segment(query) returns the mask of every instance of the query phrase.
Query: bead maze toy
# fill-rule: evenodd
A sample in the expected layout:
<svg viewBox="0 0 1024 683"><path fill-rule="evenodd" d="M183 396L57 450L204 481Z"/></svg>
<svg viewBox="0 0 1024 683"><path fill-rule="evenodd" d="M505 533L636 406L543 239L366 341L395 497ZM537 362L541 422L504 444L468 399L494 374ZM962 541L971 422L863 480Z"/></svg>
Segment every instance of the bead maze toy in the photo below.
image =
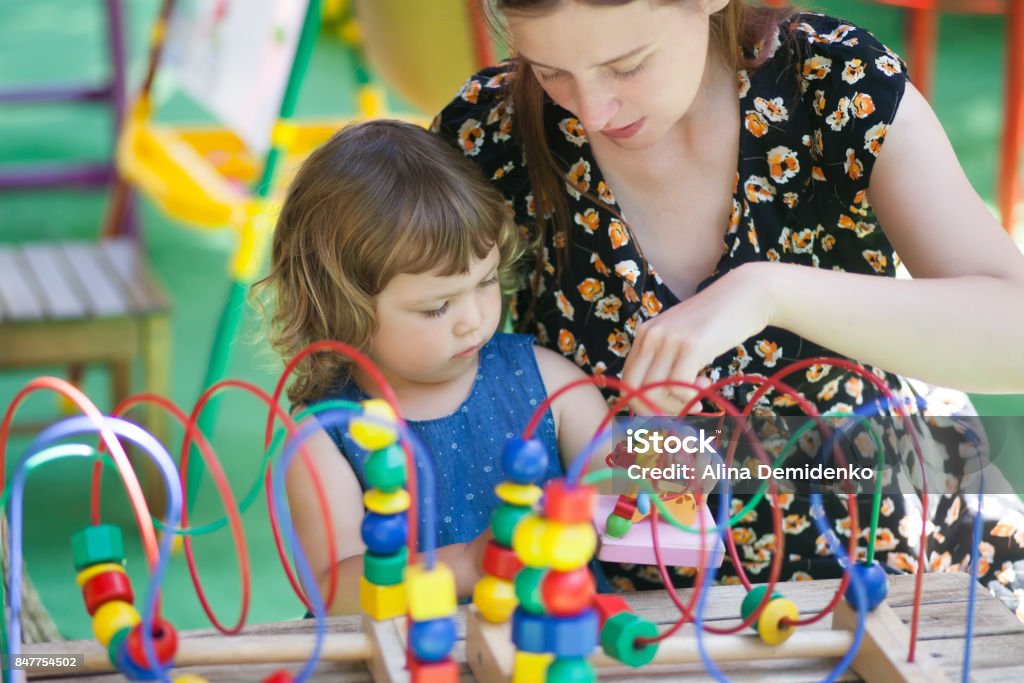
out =
<svg viewBox="0 0 1024 683"><path fill-rule="evenodd" d="M7 408L0 430L0 456L5 452L9 423L24 397L43 389L66 395L83 413L48 427L24 451L5 490L10 518L11 574L4 651L19 654L22 508L25 479L31 470L60 458L84 458L116 469L133 504L152 578L139 601L124 570L122 530L99 519L98 486L93 487L93 520L71 537L75 572L99 645L85 660L92 671L117 670L130 679L199 683L194 674L174 675L175 668L247 661L306 661L296 674L281 668L262 683L308 680L317 660L366 661L375 681L439 683L458 680L459 671L451 651L456 640L454 575L435 557L436 511L424 508L422 540L417 538L418 489L428 498L436 488L429 456L401 418L393 392L366 357L339 342L318 342L308 347L288 364L272 396L241 381L225 380L209 388L188 415L161 396L137 395L104 417L82 393L62 380L41 377L28 383ZM918 563L914 616L908 631L885 603L888 582L869 545L866 562L856 562L860 532L852 499L850 541L844 549L827 520L820 493L811 493L814 523L847 570L828 608L805 615L777 583L783 552L780 506L772 505L776 542L768 584L753 586L744 574L728 529L765 495L774 501L779 494L770 480L741 511L729 516L729 481L719 482L717 524L707 529L705 516L695 514L696 528L683 528L701 543L696 588L687 606L673 592L660 550L658 517L668 510L660 495L649 496L651 546L660 572L681 617L666 630L632 612L622 595L598 594L588 566L598 544L593 521L599 483L610 471L585 472L599 439L575 456L565 478L538 485L550 456L532 433L549 404L585 381L618 391L622 397L606 418L606 423L629 401L662 384L633 390L608 376L573 383L549 396L519 437L508 442L502 456L505 480L496 490L501 503L490 518L493 534L467 616L466 658L478 681L594 681L600 668L702 661L707 675L726 681L715 661L826 657L837 660L828 681L850 670L869 681L944 681L943 671L914 657L924 561ZM187 501L188 456L194 442L224 500L227 524L238 548L244 598L237 623L223 626L204 603L213 625L227 637L242 633L249 600L248 561L238 507L215 455L197 423L212 395L229 390L249 392L267 403L266 457L277 449L272 426L279 420L288 434L277 461L266 467L269 514L286 573L299 599L312 613L318 626L314 643L270 637L237 645L229 638L184 642L160 612L161 583L175 536L182 535L186 557L194 571ZM288 516L282 494L284 473L295 459L312 468L302 444L318 426L310 416L297 423L278 404L289 373L306 355L325 352L344 353L375 379L382 397L359 405L340 402L312 407L320 422L345 425L353 440L369 452L362 537L367 546L360 585L363 633L327 634L324 619L326 606L332 602L337 576L331 576L326 596L321 595ZM722 538L748 591L735 626L717 627L703 620L721 550L712 540ZM696 399L713 400L728 416L744 415L716 392L728 384L753 383L755 400L772 386L791 396L809 416L815 408L781 381L786 375L814 364L833 363L888 391L879 379L848 361L820 358L794 364L771 378L735 375L700 390ZM154 460L165 479L168 504L160 541L121 441L129 442ZM177 467L163 445L123 416L132 407L148 403L161 407L186 427ZM322 488L317 491L330 555L337 558ZM974 580L969 598L964 677L969 676ZM801 633L798 629L832 613L832 632ZM299 585L286 558L290 550L303 584ZM756 439L750 440L759 458L772 462ZM101 445L96 449L85 442L98 433ZM6 669L3 680L17 680L18 672ZM423 463L421 482L416 481L416 462ZM204 595L197 575L193 572L197 594ZM696 505L704 504L703 493L694 493ZM970 568L976 578L977 547ZM688 622L693 632L677 633ZM674 526L686 527L668 512ZM757 635L739 635L750 627Z"/></svg>

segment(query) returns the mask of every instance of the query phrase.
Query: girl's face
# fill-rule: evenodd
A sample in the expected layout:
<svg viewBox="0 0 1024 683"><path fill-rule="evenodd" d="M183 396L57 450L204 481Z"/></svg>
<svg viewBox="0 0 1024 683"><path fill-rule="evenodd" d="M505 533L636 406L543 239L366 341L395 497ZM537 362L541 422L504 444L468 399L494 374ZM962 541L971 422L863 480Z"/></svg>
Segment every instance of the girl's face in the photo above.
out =
<svg viewBox="0 0 1024 683"><path fill-rule="evenodd" d="M569 0L550 12L538 15L509 12L506 17L517 54L529 64L541 86L556 103L574 114L583 125L592 141L600 135L608 142L627 149L643 149L659 141L690 109L704 74L708 48L710 15L724 7L729 0L688 0L666 3L649 0L637 0L623 5L597 6Z"/></svg>
<svg viewBox="0 0 1024 683"><path fill-rule="evenodd" d="M473 260L466 274L446 276L430 273L413 275L401 274L393 278L377 297L375 303L378 326L371 338L369 355L393 384L411 383L422 384L446 382L475 367L479 350L496 332L501 314L501 293L498 279L499 253L496 246L486 258Z"/></svg>

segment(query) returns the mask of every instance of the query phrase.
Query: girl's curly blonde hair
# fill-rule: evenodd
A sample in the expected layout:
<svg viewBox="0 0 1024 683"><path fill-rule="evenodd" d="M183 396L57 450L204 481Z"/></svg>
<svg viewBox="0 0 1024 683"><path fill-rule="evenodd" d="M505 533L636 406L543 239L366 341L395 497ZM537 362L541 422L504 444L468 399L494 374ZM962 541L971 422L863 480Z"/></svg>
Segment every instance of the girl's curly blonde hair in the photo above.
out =
<svg viewBox="0 0 1024 683"><path fill-rule="evenodd" d="M505 286L522 249L516 229L500 195L486 182L474 164L446 142L422 128L398 121L377 120L346 126L307 158L290 186L274 231L269 274L254 285L253 293L268 322L271 345L285 359L291 358L307 345L318 340L339 340L365 352L376 327L375 298L396 275L430 273L444 276L467 273L473 260L485 258L497 245ZM350 377L351 363L335 353L318 353L301 361L287 395L295 404L315 401Z"/></svg>

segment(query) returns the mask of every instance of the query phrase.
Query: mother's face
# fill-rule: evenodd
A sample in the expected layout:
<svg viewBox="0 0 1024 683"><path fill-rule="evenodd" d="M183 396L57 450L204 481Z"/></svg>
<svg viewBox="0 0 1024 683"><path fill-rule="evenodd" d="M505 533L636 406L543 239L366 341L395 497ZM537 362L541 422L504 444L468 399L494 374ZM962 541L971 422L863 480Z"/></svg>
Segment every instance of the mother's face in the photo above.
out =
<svg viewBox="0 0 1024 683"><path fill-rule="evenodd" d="M707 59L710 15L727 4L727 0L684 0L666 3L653 0L637 0L622 5L599 6L568 0L550 12L538 14L508 12L506 18L517 54L529 64L542 87L557 104L576 115L592 140L601 135L606 141L627 149L642 149L659 141L690 109L702 80Z"/></svg>

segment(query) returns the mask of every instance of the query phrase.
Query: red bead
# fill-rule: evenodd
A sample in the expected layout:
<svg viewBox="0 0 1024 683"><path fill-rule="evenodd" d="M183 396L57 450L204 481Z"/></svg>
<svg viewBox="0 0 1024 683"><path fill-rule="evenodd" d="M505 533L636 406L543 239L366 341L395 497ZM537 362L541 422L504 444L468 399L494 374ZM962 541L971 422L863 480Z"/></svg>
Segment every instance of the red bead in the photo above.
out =
<svg viewBox="0 0 1024 683"><path fill-rule="evenodd" d="M511 582L523 567L523 563L511 548L503 547L492 539L486 546L483 558L482 566L484 573L489 574Z"/></svg>
<svg viewBox="0 0 1024 683"><path fill-rule="evenodd" d="M453 659L448 658L439 662L427 663L418 661L410 657L408 663L411 683L457 683L459 679L459 670L458 665Z"/></svg>
<svg viewBox="0 0 1024 683"><path fill-rule="evenodd" d="M545 576L541 584L541 591L545 607L550 614L561 616L573 616L591 605L595 594L595 585L593 577L587 567L583 566L567 572L550 570Z"/></svg>
<svg viewBox="0 0 1024 683"><path fill-rule="evenodd" d="M129 577L125 573L116 571L108 571L96 575L88 580L82 588L83 595L87 610L90 615L94 615L97 609L103 604L113 600L117 600L132 604L134 600L134 596Z"/></svg>
<svg viewBox="0 0 1024 683"><path fill-rule="evenodd" d="M548 483L545 488L544 503L544 515L549 519L569 524L591 522L596 496L596 487L587 485L568 487L564 479L556 479Z"/></svg>
<svg viewBox="0 0 1024 683"><path fill-rule="evenodd" d="M176 631L172 625L164 619L157 617L152 627L153 643L155 653L162 665L167 665L173 660L178 644L178 639ZM145 653L142 640L142 622L132 629L127 638L125 644L128 656L137 664L144 668L150 669L156 668L149 664L150 660Z"/></svg>
<svg viewBox="0 0 1024 683"><path fill-rule="evenodd" d="M276 671L262 681L262 683L292 683L293 679L292 675L284 669Z"/></svg>
<svg viewBox="0 0 1024 683"><path fill-rule="evenodd" d="M636 511L636 499L620 495L616 502L613 514L617 515L627 520L631 520Z"/></svg>
<svg viewBox="0 0 1024 683"><path fill-rule="evenodd" d="M598 613L600 622L600 627L603 628L607 620L617 614L624 612L631 612L631 608L624 598L618 595L612 594L597 594L593 596L592 605Z"/></svg>

